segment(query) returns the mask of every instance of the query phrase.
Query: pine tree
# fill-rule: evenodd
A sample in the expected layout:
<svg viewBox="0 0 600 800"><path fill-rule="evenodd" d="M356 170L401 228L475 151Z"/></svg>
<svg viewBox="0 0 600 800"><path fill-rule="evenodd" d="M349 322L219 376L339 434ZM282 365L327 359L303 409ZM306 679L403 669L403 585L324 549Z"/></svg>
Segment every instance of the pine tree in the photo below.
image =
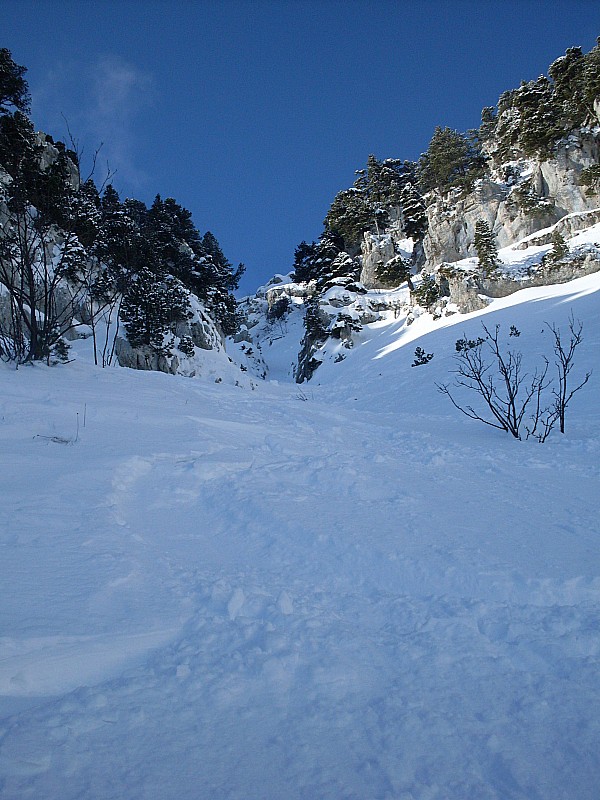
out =
<svg viewBox="0 0 600 800"><path fill-rule="evenodd" d="M552 248L547 257L551 264L556 264L568 254L568 246L564 238L557 228L555 229L552 234L551 240Z"/></svg>
<svg viewBox="0 0 600 800"><path fill-rule="evenodd" d="M327 281L331 279L333 271L332 266L340 253L344 252L344 242L342 238L334 232L330 230L325 230L319 237L314 267L318 287L322 287Z"/></svg>
<svg viewBox="0 0 600 800"><path fill-rule="evenodd" d="M561 108L562 124L565 129L571 129L582 124L588 112L584 96L584 72L585 60L580 47L567 48L566 54L553 62L548 69L548 73L553 82L554 102Z"/></svg>
<svg viewBox="0 0 600 800"><path fill-rule="evenodd" d="M93 245L99 233L101 222L101 214L100 210L101 200L96 186L91 178L79 185L79 190L74 194L73 203L73 224L74 230L79 240L84 247L89 248Z"/></svg>
<svg viewBox="0 0 600 800"><path fill-rule="evenodd" d="M476 142L467 136L447 127L442 129L439 125L435 130L427 151L421 157L419 161L419 186L426 192L435 189L442 193L447 193L451 188L458 187L470 190L475 179L484 174L485 160Z"/></svg>
<svg viewBox="0 0 600 800"><path fill-rule="evenodd" d="M354 280L358 279L360 272L360 266L358 260L353 258L347 253L342 251L332 260L328 277L329 280L337 278L348 277Z"/></svg>
<svg viewBox="0 0 600 800"><path fill-rule="evenodd" d="M153 253L157 261L156 271L160 274L170 274L180 279L184 284L189 285L192 277L193 267L193 252L186 239L186 235L200 247L200 238L198 233L191 222L191 216L188 211L184 216L184 210L171 197L164 200L157 194L149 211L145 223L148 235L152 242Z"/></svg>
<svg viewBox="0 0 600 800"><path fill-rule="evenodd" d="M225 256L215 236L210 232L206 232L201 240L202 251L204 255L197 260L204 274L209 282L203 297L207 302L209 309L225 335L232 335L239 327L240 320L237 310L237 303L232 293L238 286L245 269L244 264L239 264L235 271Z"/></svg>
<svg viewBox="0 0 600 800"><path fill-rule="evenodd" d="M325 227L343 240L342 248L350 252L357 251L364 232L374 229L376 225L375 207L370 204L365 193L359 189L354 188L339 192L335 197L324 221Z"/></svg>
<svg viewBox="0 0 600 800"><path fill-rule="evenodd" d="M478 132L479 141L484 142L488 141L494 134L497 120L495 109L493 106L483 108L481 116L481 123Z"/></svg>
<svg viewBox="0 0 600 800"><path fill-rule="evenodd" d="M12 114L5 114L0 117L0 165L18 185L18 190L22 195L22 199L30 199L31 190L40 172L39 166L42 150L42 145L37 139L33 124L29 118L19 110ZM16 184L11 191L12 195L16 196L17 189Z"/></svg>
<svg viewBox="0 0 600 800"><path fill-rule="evenodd" d="M413 289L411 289L411 297L417 304L424 308L431 308L440 299L440 290L433 276L428 274L422 274L419 284Z"/></svg>
<svg viewBox="0 0 600 800"><path fill-rule="evenodd" d="M394 287L400 286L403 282L408 282L410 290L412 287L410 263L400 255L396 255L386 263L380 265L377 269L377 277L379 281L387 286Z"/></svg>
<svg viewBox="0 0 600 800"><path fill-rule="evenodd" d="M7 114L17 110L25 115L29 113L30 97L28 86L24 76L27 71L25 67L17 65L12 58L11 52L5 48L0 48L0 114Z"/></svg>
<svg viewBox="0 0 600 800"><path fill-rule="evenodd" d="M97 264L97 276L92 292L95 299L118 301L117 295L125 294L134 276L143 268L148 268L153 264L152 245L142 233L141 220L148 214L144 204L138 201L128 201L121 203L119 195L110 183L105 189L100 201L98 231L89 252ZM135 217L131 214L135 208Z"/></svg>
<svg viewBox="0 0 600 800"><path fill-rule="evenodd" d="M295 249L292 279L296 282L308 282L315 277L315 264L317 256L317 246L316 242L309 243L302 241Z"/></svg>
<svg viewBox="0 0 600 800"><path fill-rule="evenodd" d="M420 194L412 183L408 182L401 191L400 198L400 203L402 210L403 230L407 237L417 240L422 238L427 228L427 219L425 205Z"/></svg>
<svg viewBox="0 0 600 800"><path fill-rule="evenodd" d="M593 117L594 102L600 98L600 37L598 37L596 46L587 54L584 57L583 90L585 104L589 114Z"/></svg>
<svg viewBox="0 0 600 800"><path fill-rule="evenodd" d="M514 106L519 114L519 144L527 155L536 155L549 156L555 144L564 133L564 127L561 123L561 109L555 98L553 88L549 80L545 76L541 76L534 81L523 82L514 95Z"/></svg>
<svg viewBox="0 0 600 800"><path fill-rule="evenodd" d="M179 280L171 276L166 276L161 280L150 270L144 268L133 278L121 305L121 315L125 324L129 341L134 346L151 346L155 352L164 355L169 355L176 323L190 318L188 293Z"/></svg>
<svg viewBox="0 0 600 800"><path fill-rule="evenodd" d="M498 268L499 264L497 244L487 220L480 219L476 222L474 240L474 246L478 255L479 267L484 277L488 278L494 275Z"/></svg>

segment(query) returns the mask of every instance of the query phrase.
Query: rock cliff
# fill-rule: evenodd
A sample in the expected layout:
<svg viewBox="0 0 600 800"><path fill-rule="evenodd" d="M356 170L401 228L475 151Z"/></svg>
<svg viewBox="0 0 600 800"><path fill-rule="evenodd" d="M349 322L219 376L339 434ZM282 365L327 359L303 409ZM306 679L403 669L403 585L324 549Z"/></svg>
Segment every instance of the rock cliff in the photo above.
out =
<svg viewBox="0 0 600 800"><path fill-rule="evenodd" d="M559 226L560 232L566 236L597 221L585 216L600 208L600 193L580 184L582 171L600 162L600 127L581 129L570 134L558 147L553 157L545 160L521 158L495 167L488 176L477 181L472 191L466 194L457 189L445 195L431 193L427 199L427 231L422 241L413 242L404 232L401 208L397 209L391 224L380 235L369 231L364 233L361 248L361 282L369 288L382 288L377 273L378 269L399 254L411 261L414 269L427 268L430 272L443 263L454 262L476 254L473 243L476 221L483 219L489 224L499 248L507 247L565 220L564 226Z"/></svg>
<svg viewBox="0 0 600 800"><path fill-rule="evenodd" d="M428 228L423 243L426 267L432 269L444 262L453 262L475 254L473 243L476 221L483 218L489 224L499 248L508 246L554 224L566 216L578 212L586 212L600 207L600 194L587 192L579 181L582 170L600 162L600 129L588 130L571 134L558 148L554 158L543 161L522 160L505 164L493 171L490 177L480 180L472 192L463 197L457 192L447 197L437 197L427 208Z"/></svg>

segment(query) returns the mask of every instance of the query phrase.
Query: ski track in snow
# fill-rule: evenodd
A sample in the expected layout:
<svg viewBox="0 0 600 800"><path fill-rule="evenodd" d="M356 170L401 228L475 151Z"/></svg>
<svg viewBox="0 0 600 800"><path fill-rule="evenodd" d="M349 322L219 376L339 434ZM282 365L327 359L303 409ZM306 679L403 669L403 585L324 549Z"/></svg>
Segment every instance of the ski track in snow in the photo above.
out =
<svg viewBox="0 0 600 800"><path fill-rule="evenodd" d="M600 595L598 499L598 430L560 446L508 442L497 433L468 427L473 438L456 438L463 425L438 399L430 409L420 396L377 408L377 392L357 408L352 389L316 387L314 400L300 402L293 387L266 387L253 393L162 376L109 372L93 378L77 364L70 373L41 369L1 374L6 387L0 425L7 502L1 505L3 575L0 645L0 791L1 800L111 798L170 800L388 799L401 800L596 800L600 785ZM62 434L87 395L88 421L77 444L66 446L33 436ZM67 408L60 398L67 380L73 381ZM44 389L34 398L30 391L37 377Z"/></svg>

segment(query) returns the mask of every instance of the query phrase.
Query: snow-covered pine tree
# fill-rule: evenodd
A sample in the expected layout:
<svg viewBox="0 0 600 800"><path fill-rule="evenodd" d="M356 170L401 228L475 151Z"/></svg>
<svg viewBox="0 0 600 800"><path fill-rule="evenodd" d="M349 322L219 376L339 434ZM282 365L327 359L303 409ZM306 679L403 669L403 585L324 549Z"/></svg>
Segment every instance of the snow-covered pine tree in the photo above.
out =
<svg viewBox="0 0 600 800"><path fill-rule="evenodd" d="M132 346L150 346L157 354L167 355L171 353L172 338L177 322L191 318L188 293L180 281L171 275L167 275L160 279L150 269L142 268L133 278L121 306L121 315L126 327L128 339Z"/></svg>
<svg viewBox="0 0 600 800"><path fill-rule="evenodd" d="M469 190L472 186L475 179L483 174L485 166L485 160L476 142L468 136L448 127L442 128L437 126L427 151L421 157L419 161L419 185L424 192L436 189L443 194L456 187Z"/></svg>
<svg viewBox="0 0 600 800"><path fill-rule="evenodd" d="M244 265L240 263L235 271L231 263L225 256L215 236L208 230L201 239L201 245L204 256L203 264L209 283L205 295L209 308L225 335L232 335L239 328L239 319L237 311L237 305L233 292L237 287L245 269Z"/></svg>
<svg viewBox="0 0 600 800"><path fill-rule="evenodd" d="M581 48L577 47L567 48L566 53L550 65L548 73L553 83L554 103L560 108L561 122L565 129L570 129L582 124L589 111L584 100L584 72L585 60Z"/></svg>
<svg viewBox="0 0 600 800"><path fill-rule="evenodd" d="M422 238L427 228L427 219L425 205L419 192L411 182L407 182L401 191L399 199L402 210L403 230L407 237L417 240Z"/></svg>
<svg viewBox="0 0 600 800"><path fill-rule="evenodd" d="M548 254L547 259L551 264L556 264L568 254L568 246L563 236L558 229L555 229L552 234L551 240L552 248Z"/></svg>
<svg viewBox="0 0 600 800"><path fill-rule="evenodd" d="M295 249L293 269L293 275L292 277L295 282L308 282L315 277L315 263L317 255L317 242L308 243L303 240Z"/></svg>
<svg viewBox="0 0 600 800"><path fill-rule="evenodd" d="M408 282L410 290L412 287L410 262L400 255L396 255L386 263L379 266L376 271L378 280L387 286L392 287L400 286L403 282Z"/></svg>
<svg viewBox="0 0 600 800"><path fill-rule="evenodd" d="M583 85L584 101L588 110L593 110L595 101L600 97L600 37L598 37L596 46L588 53L584 57L585 65L584 63Z"/></svg>
<svg viewBox="0 0 600 800"><path fill-rule="evenodd" d="M352 253L358 252L363 233L376 228L376 208L370 203L366 194L361 189L354 188L341 191L336 195L324 221L325 228L342 239L341 248Z"/></svg>
<svg viewBox="0 0 600 800"><path fill-rule="evenodd" d="M358 279L360 272L360 265L357 259L352 258L346 251L339 252L331 263L328 279L332 279L344 277L348 277L354 280Z"/></svg>
<svg viewBox="0 0 600 800"><path fill-rule="evenodd" d="M473 243L477 253L480 271L484 277L490 277L497 271L499 264L497 244L488 222L483 219L479 219L476 223Z"/></svg>

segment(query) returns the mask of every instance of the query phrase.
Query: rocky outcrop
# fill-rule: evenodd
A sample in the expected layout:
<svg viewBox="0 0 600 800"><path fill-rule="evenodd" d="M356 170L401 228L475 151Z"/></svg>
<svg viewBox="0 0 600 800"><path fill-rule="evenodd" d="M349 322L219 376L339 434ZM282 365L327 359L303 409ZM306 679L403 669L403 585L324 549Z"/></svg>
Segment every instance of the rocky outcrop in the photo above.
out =
<svg viewBox="0 0 600 800"><path fill-rule="evenodd" d="M44 170L56 162L61 152L65 152L65 145L61 143L56 144L51 136L40 131L36 133L36 137L37 143L41 148L39 159L40 166ZM79 169L74 160L75 154L71 151L67 151L66 167L69 173L69 182L74 189L78 189L81 183L81 179Z"/></svg>
<svg viewBox="0 0 600 800"><path fill-rule="evenodd" d="M600 162L600 136L590 133L572 133L559 147L554 158L537 165L535 176L536 188L540 196L552 198L559 218L571 213L586 211L600 206L600 195L596 194L588 196L578 180L583 169Z"/></svg>
<svg viewBox="0 0 600 800"><path fill-rule="evenodd" d="M557 231L566 239L576 234L576 233L600 222L600 207L590 211L586 211L572 214L564 217L553 226L551 230L545 230L538 235L533 235L514 246L514 250L524 250L532 246L543 246L551 243L553 234Z"/></svg>
<svg viewBox="0 0 600 800"><path fill-rule="evenodd" d="M214 321L207 314L198 302L194 311L194 315L191 320L179 322L174 333L180 338L188 335L196 347L205 350L219 350L224 349L224 337Z"/></svg>
<svg viewBox="0 0 600 800"><path fill-rule="evenodd" d="M570 257L555 263L544 261L525 278L516 281L503 275L496 279L488 279L458 271L451 275L442 267L436 274L436 281L444 298L443 304L451 305L462 313L470 313L484 308L494 299L507 296L519 290L531 287L565 283L577 278L600 271L600 248L585 246L571 253Z"/></svg>
<svg viewBox="0 0 600 800"><path fill-rule="evenodd" d="M120 366L140 370L147 370L160 371L169 374L176 375L179 367L179 358L175 355L168 357L158 353L149 347L139 347L133 348L125 338L119 336L116 340L115 345L115 353Z"/></svg>
<svg viewBox="0 0 600 800"><path fill-rule="evenodd" d="M554 158L543 162L524 161L503 165L492 177L481 180L473 192L465 197L455 196L439 197L427 208L428 230L423 243L427 267L431 269L442 262L456 261L475 254L473 244L476 222L480 219L487 221L501 249L554 224L567 215L589 211L600 207L600 194L588 195L578 180L581 170L600 161L600 136L590 131L572 133L559 147Z"/></svg>
<svg viewBox="0 0 600 800"><path fill-rule="evenodd" d="M378 280L377 273L378 269L392 259L396 253L395 246L395 239L398 235L395 230L396 236L393 236L392 229L384 235L378 237L369 232L363 233L362 254L362 267L360 275L360 281L366 286L370 288L383 288L383 284Z"/></svg>
<svg viewBox="0 0 600 800"><path fill-rule="evenodd" d="M305 300L314 294L315 288L314 283L282 283L277 285L269 287L265 293L265 297L269 310L279 300L285 297L290 298L298 298Z"/></svg>
<svg viewBox="0 0 600 800"><path fill-rule="evenodd" d="M397 213L393 221L383 234L364 232L361 248L361 263L360 282L369 289L390 288L378 279L378 270L396 256L400 255L416 267L421 267L424 263L421 242L414 243L412 239L407 239L402 227L402 221L399 209L395 209Z"/></svg>

